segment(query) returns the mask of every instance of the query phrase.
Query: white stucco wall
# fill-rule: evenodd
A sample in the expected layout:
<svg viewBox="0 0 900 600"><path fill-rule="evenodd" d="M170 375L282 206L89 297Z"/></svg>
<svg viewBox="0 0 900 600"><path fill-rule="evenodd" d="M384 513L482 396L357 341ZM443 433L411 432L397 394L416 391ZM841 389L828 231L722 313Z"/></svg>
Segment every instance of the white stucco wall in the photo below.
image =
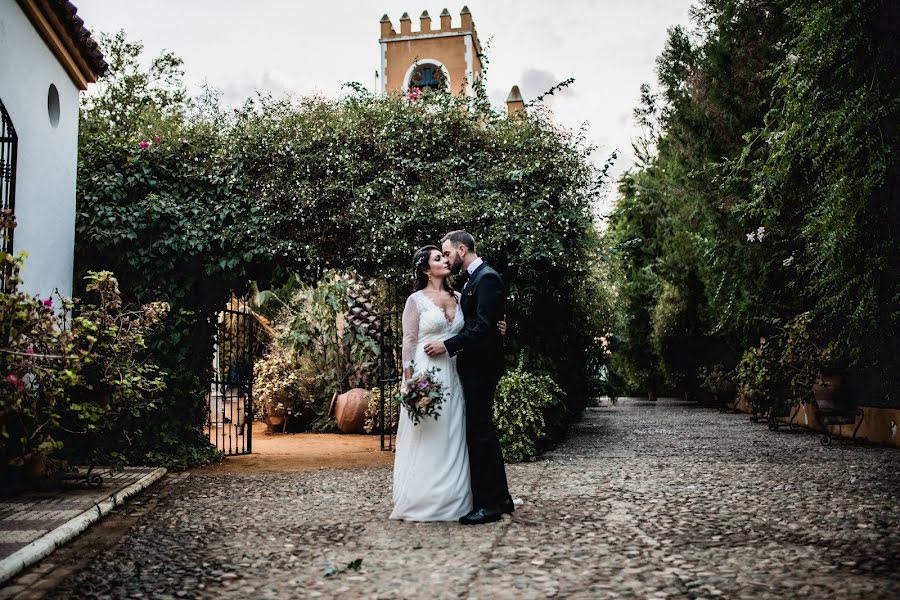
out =
<svg viewBox="0 0 900 600"><path fill-rule="evenodd" d="M56 290L66 297L72 294L79 91L14 0L1 0L0 5L0 96L12 120L19 138L15 209L18 225L14 235L14 250L28 252L23 273L24 288L29 293L46 297ZM48 112L48 91L51 84L55 85L59 94L60 113L57 127L52 126Z"/></svg>

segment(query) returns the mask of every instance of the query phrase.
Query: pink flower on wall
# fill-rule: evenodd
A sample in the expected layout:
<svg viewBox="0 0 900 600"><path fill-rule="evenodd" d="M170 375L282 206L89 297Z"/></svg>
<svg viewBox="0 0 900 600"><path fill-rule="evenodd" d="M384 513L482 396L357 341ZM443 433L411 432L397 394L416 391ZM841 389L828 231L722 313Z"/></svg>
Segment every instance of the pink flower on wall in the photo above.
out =
<svg viewBox="0 0 900 600"><path fill-rule="evenodd" d="M53 305L53 301L52 297L49 297L41 302L46 307L52 307Z"/></svg>
<svg viewBox="0 0 900 600"><path fill-rule="evenodd" d="M410 101L415 101L420 98L422 94L422 90L417 87L411 87L407 94L407 99Z"/></svg>

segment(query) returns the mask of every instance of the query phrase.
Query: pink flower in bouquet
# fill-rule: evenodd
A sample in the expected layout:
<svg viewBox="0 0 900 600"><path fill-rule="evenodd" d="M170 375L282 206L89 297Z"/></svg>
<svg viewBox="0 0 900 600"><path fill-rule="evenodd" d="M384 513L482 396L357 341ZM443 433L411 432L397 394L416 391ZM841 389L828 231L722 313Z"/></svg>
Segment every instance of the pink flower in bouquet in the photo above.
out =
<svg viewBox="0 0 900 600"><path fill-rule="evenodd" d="M443 391L441 382L436 379L436 374L440 369L433 367L427 371L416 375L401 385L396 399L405 407L407 413L414 425L418 425L423 419L430 417L437 419L440 413L440 409L443 399Z"/></svg>
<svg viewBox="0 0 900 600"><path fill-rule="evenodd" d="M25 350L25 354L31 355L35 354L35 351L33 347L29 347Z"/></svg>
<svg viewBox="0 0 900 600"><path fill-rule="evenodd" d="M150 146L150 142L148 141L143 141L139 142L139 147L142 149L146 149Z"/></svg>

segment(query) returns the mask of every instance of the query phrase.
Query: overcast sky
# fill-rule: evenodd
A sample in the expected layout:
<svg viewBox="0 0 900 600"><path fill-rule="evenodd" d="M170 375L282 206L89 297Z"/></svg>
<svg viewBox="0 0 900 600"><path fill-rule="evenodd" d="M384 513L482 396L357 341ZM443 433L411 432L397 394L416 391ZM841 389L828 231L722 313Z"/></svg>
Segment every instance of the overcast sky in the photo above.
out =
<svg viewBox="0 0 900 600"><path fill-rule="evenodd" d="M205 82L222 90L226 102L238 104L257 89L274 93L338 95L344 82L357 81L375 90L375 73L379 67L379 19L387 13L398 31L401 13L409 11L415 32L421 11L428 10L435 28L443 7L453 14L453 27L458 27L462 2L367 0L74 0L87 27L95 32L125 30L129 38L142 41L148 54L154 56L166 48L183 58L189 90L195 91ZM467 0L482 44L490 40L487 86L493 103L501 107L512 85L519 84L526 102L560 81L574 76L575 84L550 102L557 121L574 129L587 122L589 139L601 147L596 158L599 164L616 148L621 153L614 172L620 173L632 164L631 141L637 133L632 116L642 82L655 82L654 60L663 48L669 26L688 23L689 0Z"/></svg>

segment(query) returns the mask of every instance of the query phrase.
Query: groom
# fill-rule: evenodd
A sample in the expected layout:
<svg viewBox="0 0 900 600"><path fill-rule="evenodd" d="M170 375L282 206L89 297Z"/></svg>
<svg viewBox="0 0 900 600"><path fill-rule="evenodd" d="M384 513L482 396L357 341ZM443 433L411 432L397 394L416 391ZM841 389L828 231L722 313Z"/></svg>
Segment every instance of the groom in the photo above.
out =
<svg viewBox="0 0 900 600"><path fill-rule="evenodd" d="M496 326L503 316L506 297L505 287L500 276L477 255L473 236L464 230L449 232L441 241L443 255L449 260L453 274L462 273L461 306L466 324L460 333L444 341L426 344L425 351L431 357L447 352L452 356L458 356L457 368L464 392L466 408L466 429L474 510L460 519L461 524L473 525L498 521L503 513L510 514L515 510L509 493L500 443L493 422L493 399L497 385L504 372L502 338Z"/></svg>

